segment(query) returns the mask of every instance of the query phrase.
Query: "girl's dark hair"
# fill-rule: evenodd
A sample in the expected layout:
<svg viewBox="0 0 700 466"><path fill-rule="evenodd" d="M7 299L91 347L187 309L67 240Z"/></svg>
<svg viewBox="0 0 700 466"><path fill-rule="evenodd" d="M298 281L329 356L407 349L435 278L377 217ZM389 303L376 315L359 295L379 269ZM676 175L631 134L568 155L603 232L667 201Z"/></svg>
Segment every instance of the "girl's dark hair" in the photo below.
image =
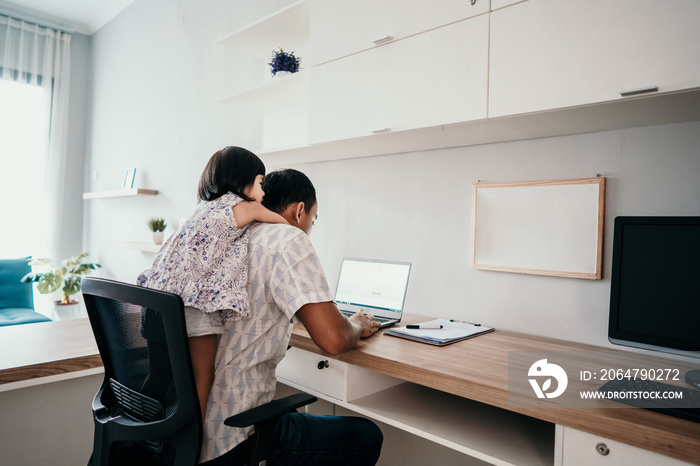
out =
<svg viewBox="0 0 700 466"><path fill-rule="evenodd" d="M198 200L212 201L229 192L233 193L248 201L253 201L243 193L245 188L253 184L257 175L265 175L265 167L262 161L253 153L243 148L232 146L228 146L212 154L201 175L198 187Z"/></svg>
<svg viewBox="0 0 700 466"><path fill-rule="evenodd" d="M289 204L300 202L304 202L306 214L310 213L311 209L317 202L315 189L312 183L308 177L300 171L292 169L285 169L272 172L266 176L261 187L265 193L262 204L269 209L280 214L286 209Z"/></svg>

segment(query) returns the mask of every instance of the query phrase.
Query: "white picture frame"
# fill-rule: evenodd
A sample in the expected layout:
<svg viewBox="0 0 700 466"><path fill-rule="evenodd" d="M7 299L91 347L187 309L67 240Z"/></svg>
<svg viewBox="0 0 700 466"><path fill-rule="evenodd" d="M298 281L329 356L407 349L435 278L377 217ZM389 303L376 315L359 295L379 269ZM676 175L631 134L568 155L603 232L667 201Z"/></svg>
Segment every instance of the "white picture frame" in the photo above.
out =
<svg viewBox="0 0 700 466"><path fill-rule="evenodd" d="M136 168L131 168L126 170L125 175L123 186L126 189L130 189L134 187L134 184Z"/></svg>
<svg viewBox="0 0 700 466"><path fill-rule="evenodd" d="M599 177L588 179L559 180L507 183L478 183L473 185L471 248L471 267L475 269L589 279L602 279L602 253L605 194L605 178Z"/></svg>

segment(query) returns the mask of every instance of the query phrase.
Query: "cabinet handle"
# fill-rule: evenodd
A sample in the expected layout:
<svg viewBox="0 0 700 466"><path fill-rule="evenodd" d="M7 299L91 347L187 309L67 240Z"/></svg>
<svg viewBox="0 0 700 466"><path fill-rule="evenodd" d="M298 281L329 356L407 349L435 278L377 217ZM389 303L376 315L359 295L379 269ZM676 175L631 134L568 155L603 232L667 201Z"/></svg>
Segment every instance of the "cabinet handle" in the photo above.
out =
<svg viewBox="0 0 700 466"><path fill-rule="evenodd" d="M623 97L642 94L656 92L658 91L658 86L648 86L650 87L628 90L620 92L620 95Z"/></svg>
<svg viewBox="0 0 700 466"><path fill-rule="evenodd" d="M477 0L470 0L470 5L472 5L472 6L476 4Z"/></svg>
<svg viewBox="0 0 700 466"><path fill-rule="evenodd" d="M393 40L393 36L389 35L383 37L372 41L372 45L373 44L376 46L378 46L389 42Z"/></svg>
<svg viewBox="0 0 700 466"><path fill-rule="evenodd" d="M387 127L383 127L385 128L380 128L372 130L371 132L375 134L380 133L387 132L391 131L391 128Z"/></svg>
<svg viewBox="0 0 700 466"><path fill-rule="evenodd" d="M604 443L598 443L596 446L596 450L599 454L603 456L607 456L610 452L609 447Z"/></svg>
<svg viewBox="0 0 700 466"><path fill-rule="evenodd" d="M329 367L329 361L327 360L322 360L318 362L317 368L320 370L324 369Z"/></svg>

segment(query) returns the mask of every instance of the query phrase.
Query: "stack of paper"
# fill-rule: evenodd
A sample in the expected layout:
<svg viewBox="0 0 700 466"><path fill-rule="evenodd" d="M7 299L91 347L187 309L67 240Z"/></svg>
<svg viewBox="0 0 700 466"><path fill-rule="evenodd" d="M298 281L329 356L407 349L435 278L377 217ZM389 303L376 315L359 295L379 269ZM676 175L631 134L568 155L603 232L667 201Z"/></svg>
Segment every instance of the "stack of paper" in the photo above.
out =
<svg viewBox="0 0 700 466"><path fill-rule="evenodd" d="M385 332L385 334L409 339L439 346L444 345L493 331L495 329L481 325L442 319L430 320L417 325L428 327L437 327L442 326L442 328L424 328L412 329L405 326L394 328Z"/></svg>

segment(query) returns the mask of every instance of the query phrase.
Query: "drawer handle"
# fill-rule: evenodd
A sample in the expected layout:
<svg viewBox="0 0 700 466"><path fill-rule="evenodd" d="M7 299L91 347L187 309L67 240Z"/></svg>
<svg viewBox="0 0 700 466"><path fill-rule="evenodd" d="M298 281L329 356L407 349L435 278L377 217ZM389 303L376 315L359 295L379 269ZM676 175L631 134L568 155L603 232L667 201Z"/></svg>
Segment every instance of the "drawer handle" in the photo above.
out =
<svg viewBox="0 0 700 466"><path fill-rule="evenodd" d="M374 134L387 132L391 131L391 128L387 127L383 127L385 128L378 128L371 131Z"/></svg>
<svg viewBox="0 0 700 466"><path fill-rule="evenodd" d="M650 93L654 92L658 92L658 86L648 86L650 87L629 90L620 92L620 96L624 97L642 94Z"/></svg>
<svg viewBox="0 0 700 466"><path fill-rule="evenodd" d="M603 456L607 456L610 452L609 448L606 444L602 443L598 443L596 446L596 450L599 454Z"/></svg>
<svg viewBox="0 0 700 466"><path fill-rule="evenodd" d="M378 46L389 42L393 40L394 39L393 36L389 35L383 37L372 41L372 45L373 44L376 46Z"/></svg>
<svg viewBox="0 0 700 466"><path fill-rule="evenodd" d="M329 367L329 361L327 360L322 360L318 362L317 368L320 370L324 369Z"/></svg>

